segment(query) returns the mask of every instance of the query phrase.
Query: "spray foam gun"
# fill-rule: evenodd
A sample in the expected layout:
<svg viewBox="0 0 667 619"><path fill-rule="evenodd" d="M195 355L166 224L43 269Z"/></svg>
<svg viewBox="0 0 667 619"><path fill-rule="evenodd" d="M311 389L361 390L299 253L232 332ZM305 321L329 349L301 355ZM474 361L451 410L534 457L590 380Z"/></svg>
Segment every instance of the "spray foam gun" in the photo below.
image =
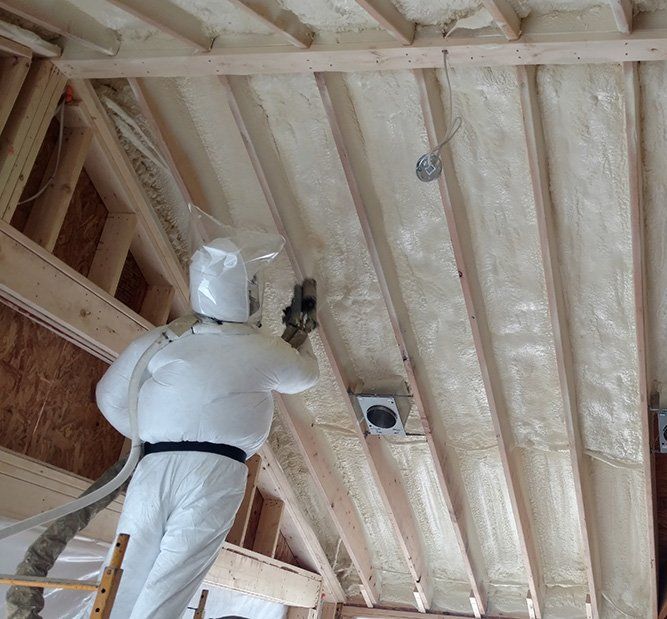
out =
<svg viewBox="0 0 667 619"><path fill-rule="evenodd" d="M316 312L317 308L317 287L315 279L306 279L300 284L295 285L292 301L283 311L282 321L285 326L282 338L297 350L306 340L309 333L317 328Z"/></svg>

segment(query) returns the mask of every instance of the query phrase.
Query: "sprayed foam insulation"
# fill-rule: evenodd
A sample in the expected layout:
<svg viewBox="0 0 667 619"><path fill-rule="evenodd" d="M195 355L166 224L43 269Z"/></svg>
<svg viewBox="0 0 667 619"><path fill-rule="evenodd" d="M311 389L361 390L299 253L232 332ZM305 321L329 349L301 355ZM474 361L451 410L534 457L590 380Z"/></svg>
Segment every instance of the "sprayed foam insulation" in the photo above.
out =
<svg viewBox="0 0 667 619"><path fill-rule="evenodd" d="M619 66L590 65L578 67L540 67L538 74L539 97L545 128L556 230L575 370L575 381L583 443L591 473L594 511L601 569L602 616L649 616L644 600L648 597L650 573L647 558L646 511L642 465L641 415L638 395L630 219L624 137L623 82Z"/></svg>
<svg viewBox="0 0 667 619"><path fill-rule="evenodd" d="M576 388L600 562L602 617L644 617L649 578L641 434L638 409L629 221L620 73L616 67L540 67L539 88L546 134L559 249L575 365ZM496 360L516 446L514 453L532 519L540 566L544 574L546 619L582 618L587 590L571 469L556 370L514 72L501 69L455 69L452 79L464 125L452 145ZM428 147L414 78L408 71L342 75L380 206L371 218L374 229L389 240L391 262L414 335L436 422L442 424L454 473L464 488L488 576L489 613L525 616L526 579L508 493L437 187L414 179L414 162ZM333 343L346 375L371 384L406 378L312 76L307 76L235 78L256 129L279 162L291 209L282 216L309 275L317 275L335 336ZM260 230L274 227L217 78L145 79L147 95L163 116L194 200L225 222ZM308 393L290 399L290 407L311 422L328 460L337 469L359 513L378 574L382 601L412 606L412 582L368 468L354 426L318 336L312 342L321 364L321 383ZM402 477L424 543L434 585L434 608L468 613L466 573L422 438L388 440L393 465ZM663 147L665 63L643 64L649 265L650 326L663 331L662 274L664 270ZM295 444L277 415L270 441L349 596L358 594L358 578ZM177 251L184 253L185 210L174 182L119 130L119 136ZM278 0L318 32L377 30L377 25L351 0ZM267 33L263 26L223 0L176 1L178 5L199 18L207 32ZM480 2L395 0L403 15L422 24L444 24L478 10ZM295 276L284 255L268 271L264 327L279 333L279 312L287 302ZM156 34L144 24L103 2L73 3L125 37L153 41ZM520 16L607 6L594 0L510 0ZM121 106L151 135L125 81L100 84L97 90ZM651 350L654 377L660 384L666 379L667 355L656 345ZM665 0L638 0L634 10L662 9Z"/></svg>
<svg viewBox="0 0 667 619"><path fill-rule="evenodd" d="M279 4L286 9L293 12L302 22L314 29L324 31L358 31L370 29L377 29L377 23L353 0L309 0L305 3L301 0L278 0Z"/></svg>
<svg viewBox="0 0 667 619"><path fill-rule="evenodd" d="M147 157L130 138L138 138L140 143L152 145L156 144L149 125L141 115L130 87L126 80L119 80L95 82L96 91L102 103L106 107L119 139L140 181L148 200L153 207L181 263L185 265L188 259L187 238L187 211L175 181L164 161ZM133 118L149 141L134 131L121 114L116 113L115 108L109 105L109 101L115 103L124 112Z"/></svg>
<svg viewBox="0 0 667 619"><path fill-rule="evenodd" d="M523 132L516 74L512 69L458 70L452 75L456 112L463 117L463 126L452 143L455 167L469 224L476 269L490 334L490 346L500 381L499 414L503 414L503 406L511 423L515 446L514 464L519 470L525 498L529 506L538 557L545 583L561 587L586 585L586 581L576 508L576 500L555 357L532 193L526 152L521 136ZM548 515L568 508L573 518L548 519ZM586 616L583 597L579 602L581 617Z"/></svg>
<svg viewBox="0 0 667 619"><path fill-rule="evenodd" d="M446 428L448 441L460 463L462 480L470 499L474 524L479 534L491 582L510 585L526 582L497 449L445 221L436 185L419 183L414 177L414 162L428 147L414 78L409 72L348 74L345 78L363 138L375 190L382 206L380 234L387 235L403 298L407 306L433 399L441 405L433 414L439 415ZM524 605L525 588L519 587L516 604Z"/></svg>

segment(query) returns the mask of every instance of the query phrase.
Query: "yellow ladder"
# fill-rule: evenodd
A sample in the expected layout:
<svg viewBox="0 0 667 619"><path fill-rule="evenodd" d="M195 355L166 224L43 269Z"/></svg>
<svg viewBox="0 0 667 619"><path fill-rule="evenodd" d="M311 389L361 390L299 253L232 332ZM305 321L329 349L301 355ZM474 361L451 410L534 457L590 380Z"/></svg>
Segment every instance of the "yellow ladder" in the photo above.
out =
<svg viewBox="0 0 667 619"><path fill-rule="evenodd" d="M91 619L108 619L110 615L122 575L122 564L129 540L129 534L118 534L110 562L105 568L100 582L12 575L0 575L0 584L39 588L63 589L83 591L98 591L90 615Z"/></svg>

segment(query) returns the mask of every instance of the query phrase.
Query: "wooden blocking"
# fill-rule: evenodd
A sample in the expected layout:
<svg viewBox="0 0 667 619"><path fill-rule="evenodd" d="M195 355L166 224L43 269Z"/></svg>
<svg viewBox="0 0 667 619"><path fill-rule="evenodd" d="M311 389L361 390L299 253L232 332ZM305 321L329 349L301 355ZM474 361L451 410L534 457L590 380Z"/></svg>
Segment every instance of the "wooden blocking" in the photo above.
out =
<svg viewBox="0 0 667 619"><path fill-rule="evenodd" d="M153 324L157 326L166 324L169 316L174 295L174 288L169 285L151 285L148 289L141 308L140 315Z"/></svg>
<svg viewBox="0 0 667 619"><path fill-rule="evenodd" d="M242 502L237 514L233 525L227 537L227 543L243 547L247 531L250 515L256 491L258 478L261 468L261 456L257 454L247 461L248 471L248 475L245 494Z"/></svg>
<svg viewBox="0 0 667 619"><path fill-rule="evenodd" d="M258 527L255 538L253 547L253 551L274 558L276 549L280 532L281 521L284 507L284 501L276 499L264 499Z"/></svg>
<svg viewBox="0 0 667 619"><path fill-rule="evenodd" d="M318 613L316 609L312 609L299 607L290 607L287 615L287 619L318 619Z"/></svg>
<svg viewBox="0 0 667 619"><path fill-rule="evenodd" d="M29 69L31 62L30 58L16 57L7 57L0 59L0 82L2 85L0 92L0 131L1 133L13 108Z"/></svg>
<svg viewBox="0 0 667 619"><path fill-rule="evenodd" d="M49 186L35 201L24 230L26 235L49 251L53 251L71 199L77 184L92 138L92 132L88 129L78 128L64 130L63 141L57 171L55 169L58 158L58 150L57 146L53 152L42 181L42 185L48 182L55 170L55 175Z"/></svg>
<svg viewBox="0 0 667 619"><path fill-rule="evenodd" d="M135 234L138 219L134 213L109 213L88 275L89 279L111 295L115 294L130 247Z"/></svg>
<svg viewBox="0 0 667 619"><path fill-rule="evenodd" d="M101 581L99 585L98 592L93 605L90 618L108 619L110 617L114 602L123 572L121 566L127 547L129 540L129 535L125 534L119 534L116 540L114 550L109 564L104 570Z"/></svg>
<svg viewBox="0 0 667 619"><path fill-rule="evenodd" d="M38 61L33 63L19 95L18 100L11 113L0 141L0 217L6 221L10 221L30 172L65 85L66 79L49 61Z"/></svg>
<svg viewBox="0 0 667 619"><path fill-rule="evenodd" d="M338 608L338 604L332 603L322 602L320 605L318 619L336 619L336 616Z"/></svg>

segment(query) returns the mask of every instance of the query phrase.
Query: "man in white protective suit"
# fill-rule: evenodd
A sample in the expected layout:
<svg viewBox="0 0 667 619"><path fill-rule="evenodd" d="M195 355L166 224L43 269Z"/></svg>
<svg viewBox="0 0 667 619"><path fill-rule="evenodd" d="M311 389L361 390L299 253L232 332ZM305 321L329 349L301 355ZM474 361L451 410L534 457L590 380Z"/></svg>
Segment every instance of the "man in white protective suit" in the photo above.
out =
<svg viewBox="0 0 667 619"><path fill-rule="evenodd" d="M247 475L246 459L256 453L269 435L273 412L272 391L290 394L306 390L318 381L318 366L307 339L298 351L277 336L269 336L258 329L262 298L261 269L281 251L283 240L275 235L227 230L224 236L208 240L193 253L190 268L190 298L196 321L183 335L175 336L150 359L138 395L138 427L145 454L139 463L128 489L117 532L131 535L123 564L124 572L111 617L115 619L179 619L213 563L231 527L244 494ZM109 368L97 387L97 403L103 414L118 431L129 437L128 386L132 372L140 357L165 329L160 327L136 339Z"/></svg>

